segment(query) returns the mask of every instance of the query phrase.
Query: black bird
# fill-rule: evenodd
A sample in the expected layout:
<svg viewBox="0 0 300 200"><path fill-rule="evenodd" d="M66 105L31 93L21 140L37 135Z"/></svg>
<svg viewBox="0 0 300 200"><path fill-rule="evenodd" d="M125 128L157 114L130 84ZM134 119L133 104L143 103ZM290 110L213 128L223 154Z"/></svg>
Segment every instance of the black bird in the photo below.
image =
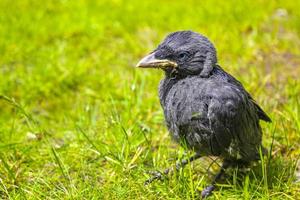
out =
<svg viewBox="0 0 300 200"><path fill-rule="evenodd" d="M206 197L214 190L216 181L223 175L226 168L241 164L246 165L253 161L259 160L261 151L266 154L266 149L262 147L262 131L259 122L261 120L271 123L271 120L244 88L241 83L232 76L223 70L217 63L217 57L215 47L207 38L200 34L190 31L179 31L169 34L163 41L153 52L142 59L137 65L137 67L144 68L161 68L165 73L165 78L160 82L159 89L159 94L160 102L164 112L166 124L171 135L174 140L181 144L185 144L197 154L177 165L177 168L182 166L202 156L217 156L223 159L223 164L220 171L213 180L211 185L202 192L202 197ZM159 173L145 183L149 183L163 175ZM170 172L167 169L165 173Z"/></svg>

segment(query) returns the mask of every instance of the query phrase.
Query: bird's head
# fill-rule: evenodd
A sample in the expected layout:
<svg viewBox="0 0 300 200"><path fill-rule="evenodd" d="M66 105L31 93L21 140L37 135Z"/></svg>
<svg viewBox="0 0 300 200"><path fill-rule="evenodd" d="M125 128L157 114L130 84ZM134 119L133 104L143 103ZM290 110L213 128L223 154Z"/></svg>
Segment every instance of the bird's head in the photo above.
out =
<svg viewBox="0 0 300 200"><path fill-rule="evenodd" d="M197 33L190 31L179 31L169 34L163 41L153 52L141 59L137 65L137 67L142 68L159 68L164 70L167 75L179 75L183 76L192 75L196 75L200 73L203 69L205 61L209 52L210 52L212 64L215 65L217 61L216 51L213 44L205 37Z"/></svg>

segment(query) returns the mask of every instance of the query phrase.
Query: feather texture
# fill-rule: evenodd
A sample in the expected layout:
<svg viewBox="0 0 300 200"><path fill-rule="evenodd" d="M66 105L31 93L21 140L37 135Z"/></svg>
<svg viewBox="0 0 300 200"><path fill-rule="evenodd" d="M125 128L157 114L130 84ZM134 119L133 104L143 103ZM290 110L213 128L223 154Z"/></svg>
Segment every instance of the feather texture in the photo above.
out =
<svg viewBox="0 0 300 200"><path fill-rule="evenodd" d="M259 119L266 120L270 119L255 102L250 95L239 82L217 65L213 70L209 78L203 78L199 76L187 76L183 78L173 78L167 77L161 81L159 89L160 101L163 108L167 126L171 134L175 141L180 142L184 140L188 147L196 151L202 155L209 155L220 156L227 159L251 161L259 158L259 149L261 145L262 132L259 123Z"/></svg>

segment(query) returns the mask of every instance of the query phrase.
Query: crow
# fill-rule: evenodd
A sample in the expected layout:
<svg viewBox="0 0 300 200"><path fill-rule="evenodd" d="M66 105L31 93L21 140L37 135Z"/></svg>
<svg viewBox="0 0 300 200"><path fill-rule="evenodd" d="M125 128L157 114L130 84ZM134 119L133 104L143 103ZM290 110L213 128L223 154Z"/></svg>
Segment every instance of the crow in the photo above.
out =
<svg viewBox="0 0 300 200"><path fill-rule="evenodd" d="M180 144L185 144L187 147L195 152L194 156L177 164L175 169L178 169L186 164L203 156L215 156L220 157L223 161L220 171L214 178L210 186L206 187L201 194L203 198L209 196L215 188L216 183L223 175L228 167L242 165L244 166L260 159L260 151L265 155L267 151L262 145L262 130L259 124L260 120L271 122L270 118L255 101L240 82L218 65L216 49L209 39L202 35L192 31L178 31L168 35L158 47L151 53L138 62L137 67L142 68L158 68L164 70L165 76L161 81L159 87L159 95L160 103L163 109L166 125L173 139ZM148 184L154 180L161 178L162 174L158 173L144 183ZM167 169L164 173L166 174L171 170Z"/></svg>

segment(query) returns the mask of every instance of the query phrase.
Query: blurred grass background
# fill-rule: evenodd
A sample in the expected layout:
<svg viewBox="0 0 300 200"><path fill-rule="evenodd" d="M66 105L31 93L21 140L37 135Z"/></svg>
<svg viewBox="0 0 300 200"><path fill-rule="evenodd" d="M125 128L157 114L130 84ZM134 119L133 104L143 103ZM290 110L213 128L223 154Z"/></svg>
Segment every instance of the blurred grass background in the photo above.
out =
<svg viewBox="0 0 300 200"><path fill-rule="evenodd" d="M262 123L264 135L264 144L272 153L272 159L266 159L251 170L246 172L231 171L225 182L211 198L220 199L298 199L300 191L298 162L300 141L300 1L289 0L279 1L203 1L157 1L138 1L48 0L44 1L30 0L0 0L0 198L5 199L184 199L197 199L197 190L203 189L210 180L218 165L214 163L208 171L211 159L203 158L162 182L157 182L145 188L142 183L148 178L147 171L156 169L160 170L175 163L176 159L185 157L184 150L172 142L164 125L162 112L157 95L157 86L164 73L156 70L138 70L133 67L139 59L152 50L169 32L186 29L197 31L209 37L217 47L220 65L240 80L273 120L272 124Z"/></svg>

